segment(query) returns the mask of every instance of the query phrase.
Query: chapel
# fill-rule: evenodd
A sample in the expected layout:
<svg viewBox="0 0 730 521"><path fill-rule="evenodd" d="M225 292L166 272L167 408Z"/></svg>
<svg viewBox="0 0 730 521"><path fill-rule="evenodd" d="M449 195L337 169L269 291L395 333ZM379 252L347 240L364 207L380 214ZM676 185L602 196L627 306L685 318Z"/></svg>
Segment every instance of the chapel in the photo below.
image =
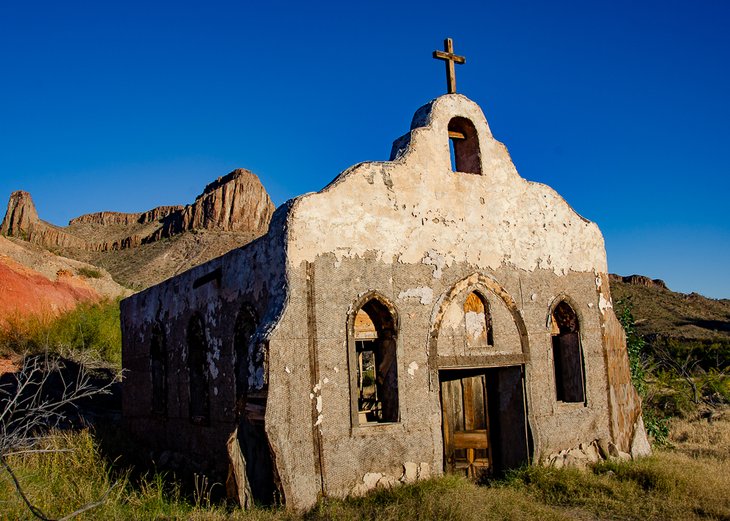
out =
<svg viewBox="0 0 730 521"><path fill-rule="evenodd" d="M521 178L504 145L494 138L481 107L456 91L454 64L464 62L447 39L445 50L433 54L446 61L448 92L416 110L407 133L394 141L388 161L360 163L342 172L324 189L292 199L276 209L265 236L123 300L121 305L123 336L123 416L128 432L161 453L174 454L196 472L228 485L229 493L243 502L284 503L293 509L310 508L320 496L342 497L452 472L479 479L525 464L561 464L611 453L633 458L648 453L639 398L631 382L624 333L612 309L604 241L598 226L579 215L550 187Z"/></svg>

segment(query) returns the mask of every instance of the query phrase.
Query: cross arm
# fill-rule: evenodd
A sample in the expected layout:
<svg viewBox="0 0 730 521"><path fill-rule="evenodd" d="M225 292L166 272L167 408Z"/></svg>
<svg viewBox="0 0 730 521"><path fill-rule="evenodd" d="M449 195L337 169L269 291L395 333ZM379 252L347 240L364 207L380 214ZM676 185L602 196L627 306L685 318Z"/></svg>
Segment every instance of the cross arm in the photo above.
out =
<svg viewBox="0 0 730 521"><path fill-rule="evenodd" d="M453 62L461 64L465 63L466 59L464 56L455 55L455 54L437 50L433 52L433 58L438 59L455 61Z"/></svg>

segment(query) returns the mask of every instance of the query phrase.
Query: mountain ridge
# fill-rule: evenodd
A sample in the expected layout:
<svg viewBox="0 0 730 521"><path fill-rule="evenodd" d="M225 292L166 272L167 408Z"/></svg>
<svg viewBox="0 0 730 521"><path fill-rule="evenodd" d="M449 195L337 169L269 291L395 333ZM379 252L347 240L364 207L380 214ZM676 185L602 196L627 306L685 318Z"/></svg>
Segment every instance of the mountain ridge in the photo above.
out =
<svg viewBox="0 0 730 521"><path fill-rule="evenodd" d="M249 242L265 233L275 208L268 194L256 175L246 169L237 169L208 183L192 204L155 207L145 212L131 213L104 211L89 213L71 219L66 227L57 226L40 219L30 194L23 191L13 192L9 199L7 212L0 226L0 234L33 244L64 256L108 269L115 280L131 288L142 289Z"/></svg>
<svg viewBox="0 0 730 521"><path fill-rule="evenodd" d="M203 192L190 205L160 206L144 212L130 213L104 211L85 214L70 220L67 227L60 227L40 219L30 193L23 191L13 192L10 196L5 217L0 225L0 234L20 238L47 248L73 248L94 252L103 252L137 247L171 237L187 231L206 230L233 231L260 235L265 233L275 208L269 196L256 175L246 169L236 169L206 186Z"/></svg>

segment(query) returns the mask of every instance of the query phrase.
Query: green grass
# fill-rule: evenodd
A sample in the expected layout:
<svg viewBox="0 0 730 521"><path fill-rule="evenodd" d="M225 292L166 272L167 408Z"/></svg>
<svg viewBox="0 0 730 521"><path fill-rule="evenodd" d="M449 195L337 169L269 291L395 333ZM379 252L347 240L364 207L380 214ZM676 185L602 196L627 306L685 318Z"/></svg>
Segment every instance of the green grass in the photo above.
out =
<svg viewBox="0 0 730 521"><path fill-rule="evenodd" d="M87 278L97 279L103 277L102 273L98 270L92 268L82 267L77 270L77 274Z"/></svg>
<svg viewBox="0 0 730 521"><path fill-rule="evenodd" d="M119 300L109 300L99 303L82 303L72 310L52 319L41 317L9 318L8 327L0 330L0 356L10 356L18 354L32 354L46 352L58 354L65 357L91 362L101 362L121 368L121 338Z"/></svg>
<svg viewBox="0 0 730 521"><path fill-rule="evenodd" d="M668 445L656 451L654 456L633 462L605 462L585 471L534 466L512 472L505 478L480 487L460 477L451 476L375 491L361 498L324 498L309 512L295 513L279 509L255 509L246 513L226 504L212 505L185 495L174 481L161 474L139 476L102 448L91 432L54 433L45 439L45 448L62 451L9 456L8 460L32 502L51 518L63 516L110 491L104 504L82 515L78 519L99 519L302 520L402 520L581 519L665 520L730 519L730 476L726 470L730 455L730 412L718 420L699 419L698 408L686 379L670 367L653 364L646 356L650 346L636 342L642 337L629 331L633 370L639 369L637 385L643 393L646 426L668 427L671 419L672 431L663 431ZM38 319L10 320L10 327L0 333L0 355L50 352L81 361L98 361L116 367L121 367L121 341L118 300L95 304L83 304L53 320ZM720 348L703 352L704 359L718 361L715 368L698 363L693 366L692 380L698 390L701 405L721 408L730 401L730 381L723 369L727 367L727 354ZM8 474L0 469L0 519L31 519L30 513L15 491ZM670 356L681 361L698 358L699 347L670 346Z"/></svg>
<svg viewBox="0 0 730 521"><path fill-rule="evenodd" d="M534 466L515 471L502 480L479 486L463 478L450 476L375 491L363 497L343 499L330 498L321 500L308 512L298 513L277 509L258 508L245 512L229 505L208 505L183 495L180 488L160 474L131 478L131 472L106 459L89 430L76 433L56 433L48 437L44 447L68 452L16 455L8 458L29 498L50 517L61 516L99 498L112 488L104 504L84 515L80 519L112 519L289 520L293 521L338 520L401 521L419 519L423 520L580 519L669 520L730 519L730 478L725 469L726 461L708 456L691 456L679 450L660 449L654 456L633 462L605 462L585 471ZM6 519L28 519L30 515L14 490L6 474L0 475L0 507ZM724 433L730 425L730 421L724 421L716 430ZM693 424L695 438L703 428L701 424Z"/></svg>

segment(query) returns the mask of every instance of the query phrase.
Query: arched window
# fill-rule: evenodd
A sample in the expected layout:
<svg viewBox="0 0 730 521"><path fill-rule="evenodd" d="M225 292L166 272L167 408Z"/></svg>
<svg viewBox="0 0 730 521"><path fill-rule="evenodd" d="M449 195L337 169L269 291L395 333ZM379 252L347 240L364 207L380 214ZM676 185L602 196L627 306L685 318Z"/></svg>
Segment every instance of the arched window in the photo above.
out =
<svg viewBox="0 0 730 521"><path fill-rule="evenodd" d="M351 363L351 377L354 413L357 419L356 424L395 422L399 421L399 406L397 356L397 322L392 309L375 296L362 305L354 316L350 333L354 364Z"/></svg>
<svg viewBox="0 0 730 521"><path fill-rule="evenodd" d="M164 334L160 326L156 324L153 329L150 350L150 369L152 384L152 389L151 396L152 400L151 407L154 414L166 414L167 382L167 352Z"/></svg>
<svg viewBox="0 0 730 521"><path fill-rule="evenodd" d="M243 305L237 317L234 334L234 373L237 410L242 406L248 392L249 364L249 355L251 339L257 327L257 322L254 310L248 305Z"/></svg>
<svg viewBox="0 0 730 521"><path fill-rule="evenodd" d="M195 314L190 320L187 331L188 351L187 359L189 379L190 407L189 411L191 421L196 424L207 424L209 417L209 392L207 362L207 345L203 321L199 314Z"/></svg>
<svg viewBox="0 0 730 521"><path fill-rule="evenodd" d="M464 303L464 313L466 333L466 342L468 347L475 347L494 346L492 322L488 302L483 296L476 292L470 292Z"/></svg>
<svg viewBox="0 0 730 521"><path fill-rule="evenodd" d="M452 171L476 174L481 174L481 157L477 132L475 126L469 119L461 117L453 117L448 124L448 133L450 144L450 151L452 159Z"/></svg>
<svg viewBox="0 0 730 521"><path fill-rule="evenodd" d="M585 402L585 387L584 366L580 338L579 323L577 315L571 306L566 301L561 301L553 310L551 317L551 329L557 400L565 402Z"/></svg>

